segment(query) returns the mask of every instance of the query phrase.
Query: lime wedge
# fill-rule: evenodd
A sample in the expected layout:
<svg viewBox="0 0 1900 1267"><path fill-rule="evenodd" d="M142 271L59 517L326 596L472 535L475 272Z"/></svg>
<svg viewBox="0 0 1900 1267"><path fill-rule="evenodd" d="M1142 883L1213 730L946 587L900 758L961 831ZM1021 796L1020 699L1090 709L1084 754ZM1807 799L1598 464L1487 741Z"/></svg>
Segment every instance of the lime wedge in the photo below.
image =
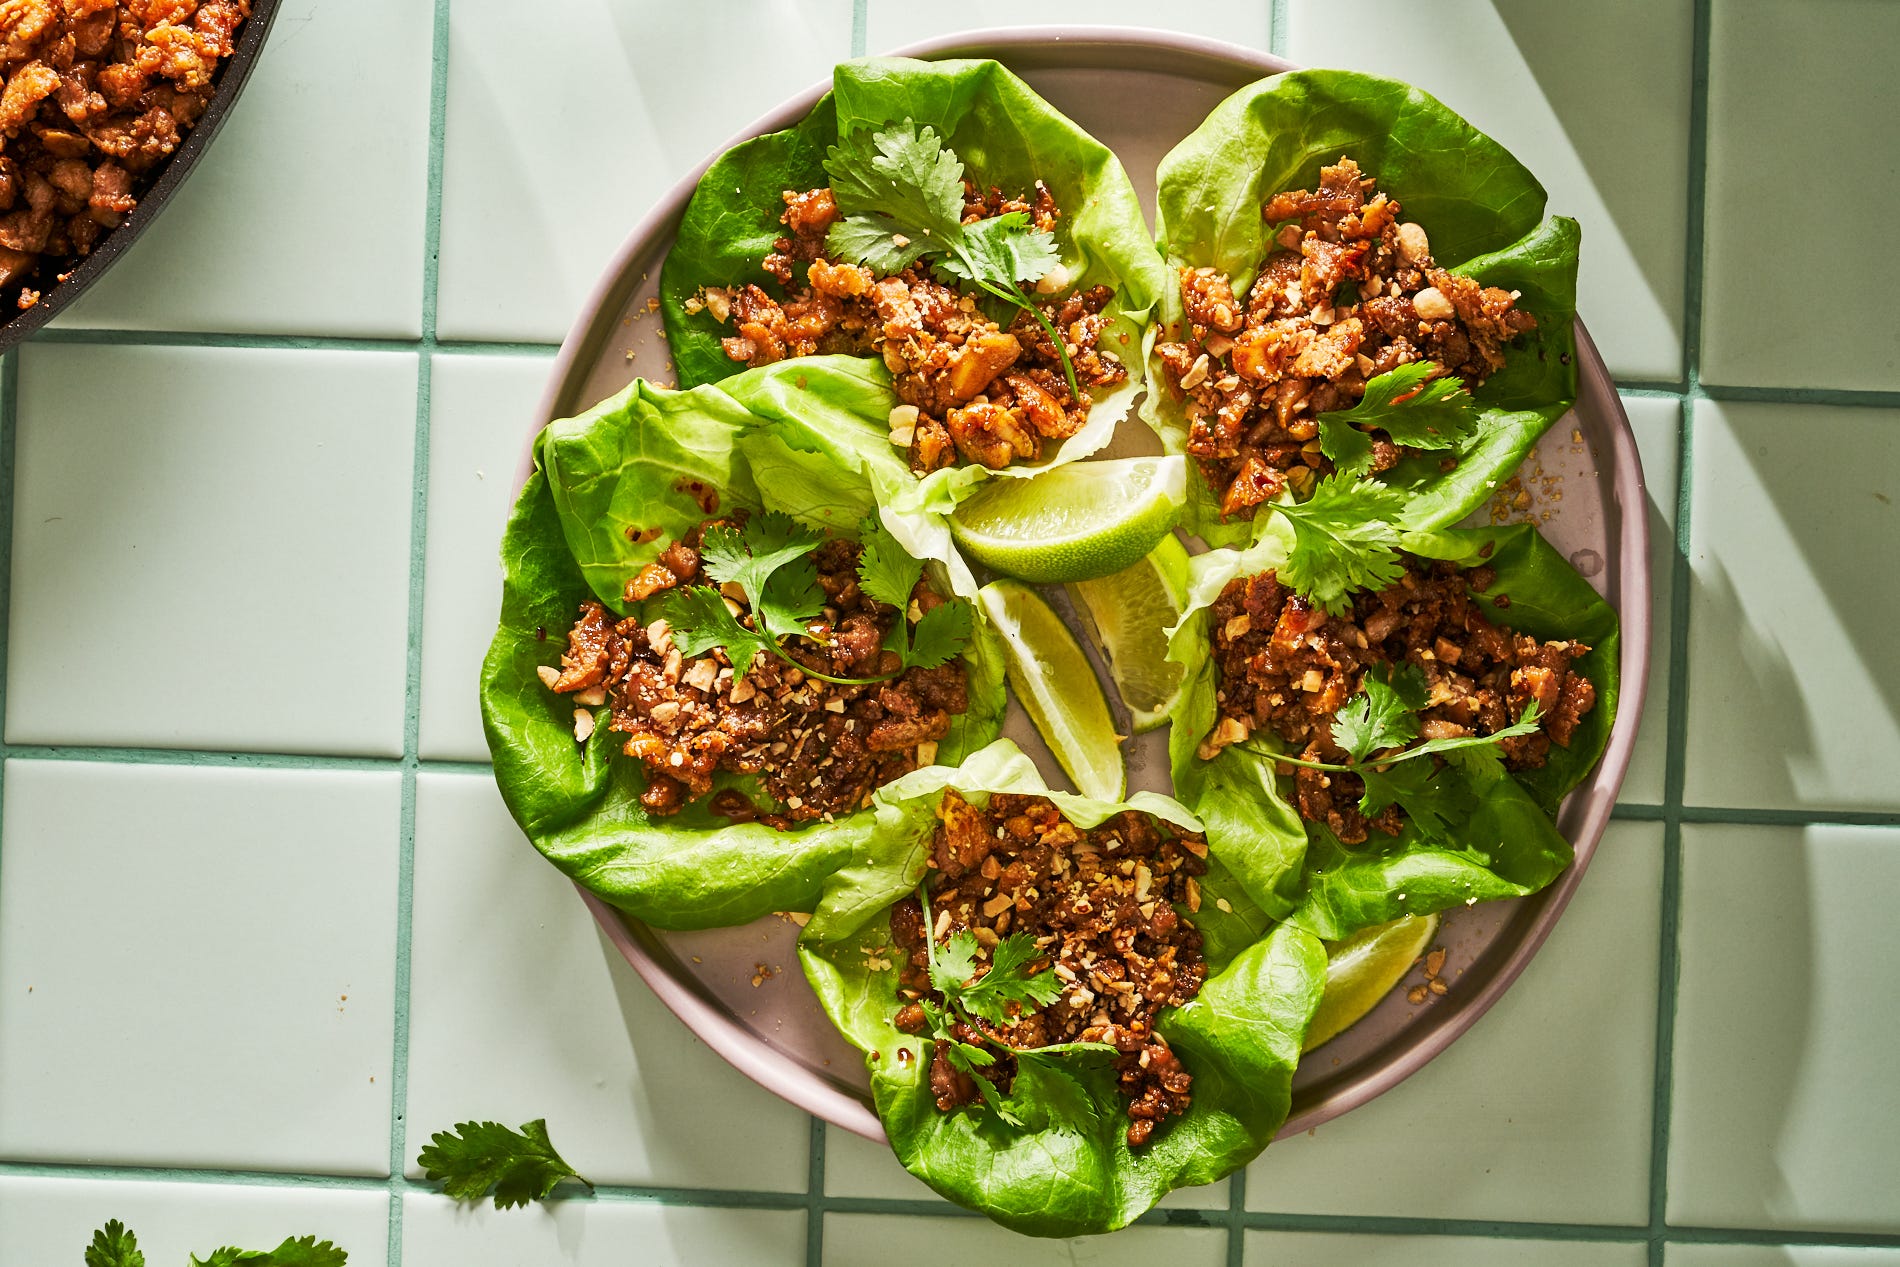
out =
<svg viewBox="0 0 1900 1267"><path fill-rule="evenodd" d="M1079 581L1121 571L1148 554L1176 523L1186 499L1186 459L1177 455L1072 463L1028 479L996 478L957 508L948 520L955 540L972 559L996 571L1040 584Z"/></svg>
<svg viewBox="0 0 1900 1267"><path fill-rule="evenodd" d="M984 587L978 595L984 614L1003 639L1007 680L1064 771L1083 795L1102 800L1121 800L1125 790L1125 772L1111 715L1093 669L1075 637L1045 601L1025 585L1003 579Z"/></svg>
<svg viewBox="0 0 1900 1267"><path fill-rule="evenodd" d="M1438 915L1407 916L1389 923L1371 926L1330 945L1325 992L1307 1032L1303 1050L1312 1051L1356 1023L1396 986L1426 949L1438 928Z"/></svg>
<svg viewBox="0 0 1900 1267"><path fill-rule="evenodd" d="M1178 539L1169 535L1147 556L1130 567L1104 577L1072 583L1066 587L1093 638L1109 662L1110 672L1138 734L1162 725L1179 689L1184 667L1166 659L1167 639L1165 631L1177 623L1186 607L1189 555Z"/></svg>

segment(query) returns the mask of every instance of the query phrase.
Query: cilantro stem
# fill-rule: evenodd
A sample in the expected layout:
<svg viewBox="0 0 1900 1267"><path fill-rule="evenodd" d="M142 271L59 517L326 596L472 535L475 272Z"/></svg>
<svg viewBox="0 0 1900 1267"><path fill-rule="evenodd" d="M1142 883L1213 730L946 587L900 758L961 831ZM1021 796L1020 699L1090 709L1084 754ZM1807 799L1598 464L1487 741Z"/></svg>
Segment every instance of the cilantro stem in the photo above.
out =
<svg viewBox="0 0 1900 1267"><path fill-rule="evenodd" d="M1067 387L1073 400L1079 405L1083 399L1065 343L1057 329L1042 310L1013 285L1007 288L997 285L980 276L973 262L959 250L959 255L970 269L974 283L994 296L1030 314L1044 330L1057 354L1063 369Z"/></svg>
<svg viewBox="0 0 1900 1267"><path fill-rule="evenodd" d="M813 669L792 657L784 650L777 638L772 638L768 645L775 655L807 676L835 684L857 686L871 685L892 680L901 675L904 670L902 666L894 672L874 677L861 679L835 676Z"/></svg>

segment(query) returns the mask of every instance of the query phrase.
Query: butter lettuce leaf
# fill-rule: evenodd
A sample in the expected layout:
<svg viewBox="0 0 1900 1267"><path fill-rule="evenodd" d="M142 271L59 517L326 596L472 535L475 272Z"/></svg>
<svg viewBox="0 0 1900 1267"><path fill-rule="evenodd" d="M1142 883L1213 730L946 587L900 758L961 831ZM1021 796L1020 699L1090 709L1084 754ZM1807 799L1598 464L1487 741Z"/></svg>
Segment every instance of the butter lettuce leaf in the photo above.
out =
<svg viewBox="0 0 1900 1267"><path fill-rule="evenodd" d="M1286 526L1275 522L1246 551L1214 550L1191 560L1188 612L1170 634L1169 658L1184 664L1187 680L1170 715L1170 760L1177 797L1205 823L1211 848L1222 850L1249 896L1265 913L1329 940L1408 914L1425 914L1472 902L1528 894L1544 887L1570 863L1573 851L1552 822L1562 797L1584 780L1606 747L1617 704L1619 637L1615 613L1531 525L1408 533L1402 547L1418 556L1492 568L1497 579L1477 600L1492 622L1548 640L1577 638L1592 647L1574 666L1597 687L1597 705L1579 724L1568 748L1552 747L1547 765L1512 775L1484 760L1453 761L1454 773L1472 786L1468 812L1430 835L1409 821L1395 838L1376 834L1359 846L1344 846L1322 827L1303 821L1290 801L1291 782L1275 775L1266 730L1203 761L1196 750L1217 722L1209 608L1229 580L1279 567L1289 546Z"/></svg>
<svg viewBox="0 0 1900 1267"><path fill-rule="evenodd" d="M1345 70L1304 70L1266 78L1230 96L1162 160L1158 171L1157 232L1172 275L1149 341L1168 337L1185 320L1175 279L1182 267L1212 266L1231 276L1236 294L1244 294L1270 250L1273 228L1260 211L1277 191L1316 187L1320 168L1349 155L1426 230L1438 265L1488 284L1522 291L1520 306L1537 317L1539 327L1507 355L1507 365L1472 393L1481 412L1475 429L1450 452L1458 461L1450 471L1441 469L1447 453L1418 454L1381 478L1408 497L1401 527L1424 530L1454 524L1483 502L1576 398L1573 321L1580 231L1574 219L1544 218L1545 190L1510 153L1434 98L1401 82ZM1221 522L1217 497L1202 480L1190 495L1187 524L1213 545L1244 545L1254 534L1245 521ZM1152 368L1158 387L1144 401L1143 414L1170 452L1184 452L1189 428L1180 402Z"/></svg>
<svg viewBox="0 0 1900 1267"><path fill-rule="evenodd" d="M901 1164L936 1191L1017 1231L1037 1236L1073 1236L1114 1230L1140 1216L1174 1188L1210 1183L1243 1166L1264 1148L1285 1119L1305 1031L1323 991L1327 956L1319 940L1301 928L1270 925L1231 877L1232 858L1214 854L1202 883L1202 909L1188 916L1204 936L1210 975L1196 999L1164 1014L1159 1028L1195 1078L1192 1109L1164 1126L1139 1150L1126 1145L1127 1120L1111 1068L1087 1051L1037 1057L1062 1076L1029 1078L1011 1096L1011 1108L1026 1125L1010 1126L987 1112L939 1112L928 1085L929 1043L890 1025L901 1002L889 923L890 903L912 892L923 873L937 806L947 786L978 802L993 792L1048 794L1071 820L1086 827L1131 807L1193 829L1197 820L1174 801L1145 792L1115 803L1047 791L1032 762L1007 741L999 741L954 769L923 769L889 785L876 796L881 855L874 866L838 870L800 940L800 958L819 1000L847 1038L866 1053L875 1106Z"/></svg>
<svg viewBox="0 0 1900 1267"><path fill-rule="evenodd" d="M696 803L664 818L650 815L637 799L646 786L642 764L620 753L622 740L601 723L584 745L573 740L573 698L547 691L536 671L556 663L580 604L592 597L621 614L635 614L622 597L621 585L671 541L714 513L744 508L782 510L802 522L850 535L876 502L883 399L855 360L770 366L728 384L678 391L640 382L577 418L551 423L536 441L536 466L518 499L501 543L504 582L499 626L482 668L481 693L485 729L502 798L533 845L566 873L616 907L660 928L699 928L743 923L773 911L813 909L829 875L870 849L875 826L870 809L784 833L758 823L734 824ZM963 655L971 705L938 748L938 760L952 764L999 734L1005 701L1001 653L993 632L979 622ZM954 556L942 525L923 513L908 519L885 512L884 523L948 585ZM913 541L941 540L946 552L917 551Z"/></svg>
<svg viewBox="0 0 1900 1267"><path fill-rule="evenodd" d="M1038 179L1048 186L1062 212L1053 243L1070 289L1109 285L1115 292L1102 345L1126 363L1129 381L1095 393L1089 421L1077 435L1046 448L1043 460L991 472L970 465L936 472L884 497L887 507L947 511L989 476L1022 477L1100 451L1141 392L1143 334L1168 283L1133 187L1116 157L995 60L868 58L838 64L831 89L805 118L787 129L743 142L715 161L699 183L661 272L662 313L680 384L689 387L729 379L744 368L724 355L718 340L734 331L707 311L688 313L685 302L706 288L756 284L777 297L785 292L759 265L784 230L781 192L829 185L825 154L841 137L907 120L933 129L958 156L969 179L1010 192L1032 191Z"/></svg>

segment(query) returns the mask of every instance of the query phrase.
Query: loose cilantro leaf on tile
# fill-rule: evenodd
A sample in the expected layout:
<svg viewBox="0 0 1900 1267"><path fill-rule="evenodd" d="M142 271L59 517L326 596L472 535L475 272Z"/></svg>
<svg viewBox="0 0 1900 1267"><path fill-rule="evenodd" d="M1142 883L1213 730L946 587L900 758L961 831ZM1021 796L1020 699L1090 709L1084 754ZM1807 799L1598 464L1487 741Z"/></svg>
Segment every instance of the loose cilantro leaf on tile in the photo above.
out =
<svg viewBox="0 0 1900 1267"><path fill-rule="evenodd" d="M451 1132L437 1132L416 1158L429 1180L439 1182L446 1194L460 1201L477 1201L492 1192L495 1207L503 1209L545 1199L563 1181L572 1179L592 1189L593 1185L565 1162L551 1144L544 1119L536 1119L516 1131L494 1122L463 1122Z"/></svg>
<svg viewBox="0 0 1900 1267"><path fill-rule="evenodd" d="M1349 606L1347 597L1353 590L1379 589L1396 582L1404 570L1398 552L1400 537L1394 524L1404 507L1404 497L1376 481L1353 479L1337 473L1320 482L1306 502L1274 502L1273 511L1289 520L1294 540L1287 559L1277 570L1278 579L1330 613L1343 614Z"/></svg>
<svg viewBox="0 0 1900 1267"><path fill-rule="evenodd" d="M288 1238L275 1249L268 1251L249 1251L228 1247L217 1249L209 1259L192 1258L191 1267L333 1267L344 1267L347 1261L347 1253L327 1240L319 1242L313 1235L300 1238Z"/></svg>
<svg viewBox="0 0 1900 1267"><path fill-rule="evenodd" d="M841 217L827 232L828 251L886 274L898 272L928 255L939 274L971 283L988 294L1029 314L1045 331L1060 358L1070 395L1077 401L1083 399L1064 340L1044 312L1023 293L1017 283L1041 280L1060 262L1052 234L1034 229L1026 213L1014 212L963 224L963 164L932 127L905 120L882 129L845 135L829 150L824 164Z"/></svg>
<svg viewBox="0 0 1900 1267"><path fill-rule="evenodd" d="M146 1259L138 1247L136 1236L116 1218L95 1231L91 1242L84 1252L84 1267L145 1267Z"/></svg>

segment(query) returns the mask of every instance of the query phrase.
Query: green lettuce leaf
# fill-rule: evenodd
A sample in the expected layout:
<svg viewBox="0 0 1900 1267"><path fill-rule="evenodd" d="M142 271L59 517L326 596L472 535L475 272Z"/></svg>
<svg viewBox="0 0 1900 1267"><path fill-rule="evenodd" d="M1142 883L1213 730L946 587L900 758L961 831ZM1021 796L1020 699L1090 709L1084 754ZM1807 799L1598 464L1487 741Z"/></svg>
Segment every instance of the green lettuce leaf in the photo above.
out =
<svg viewBox="0 0 1900 1267"><path fill-rule="evenodd" d="M1410 497L1402 525L1425 530L1457 523L1507 478L1546 429L1567 410L1576 392L1573 331L1579 228L1568 218L1543 219L1545 192L1533 175L1497 144L1429 95L1400 82L1348 71L1308 70L1270 77L1233 94L1161 161L1157 196L1158 236L1172 273L1149 344L1184 321L1176 277L1181 267L1212 266L1228 274L1243 295L1271 247L1272 226L1260 213L1267 199L1281 190L1316 187L1320 168L1348 154L1427 231L1438 264L1484 283L1523 291L1520 305L1538 318L1538 328L1472 396L1483 410L1474 435L1456 450L1457 466L1445 473L1440 452L1413 457L1384 479ZM1235 545L1252 539L1248 523L1219 521L1217 497L1202 480L1190 495L1187 524L1213 545ZM1148 394L1142 412L1170 452L1184 452L1188 429L1181 403L1164 387Z"/></svg>
<svg viewBox="0 0 1900 1267"><path fill-rule="evenodd" d="M1132 185L1114 154L1071 122L1012 73L995 61L868 58L838 65L830 92L795 126L736 145L710 167L689 204L661 273L662 314L680 383L686 387L723 380L744 368L724 355L718 340L732 331L705 312L688 314L684 303L703 288L755 283L776 296L783 290L758 264L783 232L781 191L828 185L824 156L841 134L908 120L934 128L962 160L969 178L1013 192L1046 183L1063 213L1055 238L1072 288L1108 285L1116 291L1102 345L1122 357L1131 374L1124 385L1099 392L1084 430L1047 450L1042 461L997 472L962 466L934 473L884 503L898 509L949 510L989 475L1025 476L1100 451L1141 391L1143 333L1167 282Z"/></svg>
<svg viewBox="0 0 1900 1267"><path fill-rule="evenodd" d="M733 824L696 803L671 816L653 817L637 800L646 785L641 764L620 754L621 739L601 724L584 746L573 740L573 700L546 690L536 669L557 662L580 603L592 595L622 613L621 585L671 540L706 518L706 492L718 491L720 508L780 509L810 523L849 532L875 500L875 467L883 455L863 435L882 428L882 413L858 419L837 403L861 388L861 366L847 358L835 365L769 366L722 386L675 391L640 382L585 415L551 424L536 442L537 468L523 487L501 544L504 584L499 626L483 666L481 692L485 728L502 797L527 836L557 867L615 906L657 927L692 928L740 924L773 911L813 909L830 874L871 848L876 823L870 809L784 833L758 823ZM939 746L939 760L953 764L1000 733L1005 700L1001 651L992 631L980 623L964 655L971 706ZM892 534L927 530L929 515L907 520L884 514ZM943 580L954 554L919 553Z"/></svg>
<svg viewBox="0 0 1900 1267"><path fill-rule="evenodd" d="M1189 917L1205 936L1210 976L1196 1000L1163 1016L1160 1029L1195 1077L1192 1108L1135 1151L1126 1144L1127 1119L1109 1067L1089 1052L1053 1055L1012 1094L1011 1105L1028 1125L1011 1128L986 1113L938 1111L928 1085L928 1045L890 1025L901 1000L889 924L889 904L913 891L924 870L936 805L948 786L979 802L995 791L1047 794L1078 824L1093 825L1126 808L1140 809L1192 829L1197 821L1176 802L1144 792L1118 804L1047 791L1033 764L1009 742L1001 740L952 771L933 767L896 780L877 795L881 855L875 866L839 870L800 940L800 957L819 1000L848 1039L866 1053L875 1105L902 1165L941 1194L1025 1234L1068 1237L1113 1230L1137 1218L1173 1188L1210 1183L1243 1166L1265 1147L1286 1117L1304 1033L1324 988L1325 950L1310 932L1284 925L1273 929L1230 876L1231 856L1214 855L1202 885L1202 909Z"/></svg>
<svg viewBox="0 0 1900 1267"><path fill-rule="evenodd" d="M1407 913L1424 914L1471 902L1527 894L1546 886L1571 860L1571 849L1552 821L1560 800L1593 769L1607 743L1617 704L1618 628L1615 613L1530 524L1405 534L1404 549L1419 556L1493 567L1498 579L1478 600L1488 618L1545 640L1576 638L1593 647L1575 665L1597 688L1597 705L1580 723L1568 748L1553 748L1544 768L1508 775L1479 761L1461 763L1476 795L1475 807L1449 830L1456 847L1428 839L1410 822L1396 838L1376 834L1361 846L1345 847L1328 832L1299 818L1265 754L1234 744L1206 762L1195 751L1217 720L1208 609L1230 579L1274 568L1286 555L1286 531L1275 523L1247 551L1215 550L1192 559L1187 613L1170 634L1169 658L1186 665L1187 682L1170 715L1170 756L1176 796L1205 823L1211 848L1222 851L1250 897L1265 913L1330 940ZM1252 867L1235 866L1232 842L1248 842Z"/></svg>

